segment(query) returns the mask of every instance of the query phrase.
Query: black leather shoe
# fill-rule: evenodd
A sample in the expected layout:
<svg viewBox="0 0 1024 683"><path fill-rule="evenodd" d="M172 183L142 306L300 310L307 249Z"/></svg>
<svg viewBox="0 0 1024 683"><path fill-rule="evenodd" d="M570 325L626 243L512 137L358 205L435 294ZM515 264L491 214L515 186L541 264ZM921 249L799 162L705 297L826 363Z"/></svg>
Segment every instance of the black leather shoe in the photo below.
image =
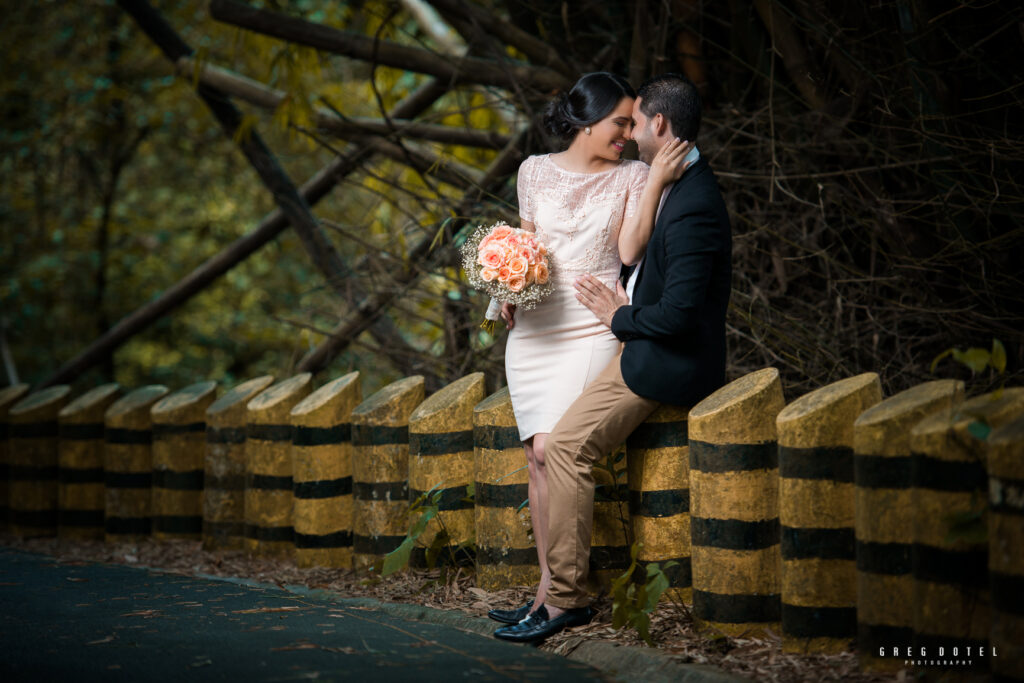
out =
<svg viewBox="0 0 1024 683"><path fill-rule="evenodd" d="M523 621L517 624L499 628L493 635L497 638L514 642L532 643L541 641L548 637L557 633L568 627L579 626L589 623L592 617L591 607L584 607L569 609L557 617L550 618L545 606L542 606Z"/></svg>
<svg viewBox="0 0 1024 683"><path fill-rule="evenodd" d="M488 611L488 617L496 621L506 624L517 624L528 616L534 601L530 600L523 606L514 610L504 610L496 609Z"/></svg>

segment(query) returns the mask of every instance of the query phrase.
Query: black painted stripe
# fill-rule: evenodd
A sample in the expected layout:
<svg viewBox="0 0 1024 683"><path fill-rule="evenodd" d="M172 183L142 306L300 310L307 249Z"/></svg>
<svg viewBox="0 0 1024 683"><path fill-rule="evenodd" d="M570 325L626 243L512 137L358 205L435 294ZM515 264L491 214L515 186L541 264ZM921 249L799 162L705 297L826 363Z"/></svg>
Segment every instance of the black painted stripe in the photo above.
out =
<svg viewBox="0 0 1024 683"><path fill-rule="evenodd" d="M293 426L292 443L297 446L311 446L334 445L351 442L352 429L350 423L342 423L329 427Z"/></svg>
<svg viewBox="0 0 1024 683"><path fill-rule="evenodd" d="M989 480L989 494L990 510L996 514L1024 515L1024 479L1017 479L992 476Z"/></svg>
<svg viewBox="0 0 1024 683"><path fill-rule="evenodd" d="M856 607L813 607L790 605L782 602L781 609L782 635L799 638L814 638L821 637L842 639L847 638L854 639L857 633Z"/></svg>
<svg viewBox="0 0 1024 683"><path fill-rule="evenodd" d="M356 500L367 501L402 502L407 504L409 499L407 482L385 482L381 483L353 482L353 494Z"/></svg>
<svg viewBox="0 0 1024 683"><path fill-rule="evenodd" d="M104 476L106 488L131 489L146 489L151 488L152 478L151 472L121 472L106 470Z"/></svg>
<svg viewBox="0 0 1024 683"><path fill-rule="evenodd" d="M758 623L780 622L781 609L780 596L776 594L753 595L741 594L719 594L693 588L693 613L701 620L727 624Z"/></svg>
<svg viewBox="0 0 1024 683"><path fill-rule="evenodd" d="M293 479L289 476L277 476L247 473L246 478L247 489L266 491L282 490L289 491L293 491Z"/></svg>
<svg viewBox="0 0 1024 683"><path fill-rule="evenodd" d="M853 527L839 528L796 528L783 525L781 529L781 555L783 559L806 559L855 560L855 535Z"/></svg>
<svg viewBox="0 0 1024 683"><path fill-rule="evenodd" d="M243 526L243 535L245 539L254 540L259 540L259 534L260 528L259 526L246 523Z"/></svg>
<svg viewBox="0 0 1024 683"><path fill-rule="evenodd" d="M434 491L434 495L439 491L441 496L438 502L438 509L442 511L450 511L468 509L474 509L474 503L472 499L467 499L467 491L465 486L458 486ZM415 489L409 489L409 501L417 500L415 499L428 492Z"/></svg>
<svg viewBox="0 0 1024 683"><path fill-rule="evenodd" d="M325 549L348 548L352 547L353 543L352 531L346 530L324 534L306 534L295 532L294 537L295 546L299 549Z"/></svg>
<svg viewBox="0 0 1024 683"><path fill-rule="evenodd" d="M130 518L114 516L106 516L104 525L106 533L113 535L148 535L151 531L151 521L149 517L138 517Z"/></svg>
<svg viewBox="0 0 1024 683"><path fill-rule="evenodd" d="M59 435L62 440L100 440L104 439L105 433L105 427L103 423L88 423L86 424L60 424L59 429Z"/></svg>
<svg viewBox="0 0 1024 683"><path fill-rule="evenodd" d="M248 424L246 428L246 435L248 439L276 442L291 442L292 438L292 426L287 424L286 425L272 424Z"/></svg>
<svg viewBox="0 0 1024 683"><path fill-rule="evenodd" d="M657 562L668 579L670 588L687 588L692 587L692 566L690 557L678 557L655 560L637 560L637 569L634 577L636 581L646 582L646 571L648 566ZM673 560L677 564L666 569L664 565Z"/></svg>
<svg viewBox="0 0 1024 683"><path fill-rule="evenodd" d="M204 472L204 488L212 490L233 491L244 491L245 487L245 475L242 473L226 474L219 476L214 476Z"/></svg>
<svg viewBox="0 0 1024 683"><path fill-rule="evenodd" d="M385 555L398 547L404 540L406 536L382 536L372 537L355 534L353 534L353 551L360 554L379 555Z"/></svg>
<svg viewBox="0 0 1024 683"><path fill-rule="evenodd" d="M20 438L25 439L57 437L59 433L59 423L56 421L44 421L46 422L26 423L20 423L10 424L9 429L9 438Z"/></svg>
<svg viewBox="0 0 1024 683"><path fill-rule="evenodd" d="M912 573L912 547L910 543L884 543L856 541L856 555L857 569L864 572L896 576L901 575L907 575Z"/></svg>
<svg viewBox="0 0 1024 683"><path fill-rule="evenodd" d="M434 556L434 567L471 566L475 563L475 553L472 548L459 548L455 545L448 545ZM426 559L426 548L415 546L410 555L410 566L414 568L425 568L429 566Z"/></svg>
<svg viewBox="0 0 1024 683"><path fill-rule="evenodd" d="M221 444L244 444L246 440L246 433L247 431L245 427L216 427L208 426L206 432L208 443Z"/></svg>
<svg viewBox="0 0 1024 683"><path fill-rule="evenodd" d="M12 507L8 511L10 523L18 526L45 529L51 529L57 526L57 509L39 510L23 510Z"/></svg>
<svg viewBox="0 0 1024 683"><path fill-rule="evenodd" d="M912 483L915 488L954 492L968 492L976 490L986 491L989 487L984 465L980 462L955 462L943 460L915 452L912 457Z"/></svg>
<svg viewBox="0 0 1024 683"><path fill-rule="evenodd" d="M161 469L154 469L153 473L152 484L154 488L187 491L201 491L204 487L204 469L199 469L183 472Z"/></svg>
<svg viewBox="0 0 1024 683"><path fill-rule="evenodd" d="M352 427L352 445L361 446L400 445L409 443L408 426L391 426L355 424Z"/></svg>
<svg viewBox="0 0 1024 683"><path fill-rule="evenodd" d="M148 445L152 443L152 431L148 429L143 430L137 429L113 428L107 428L105 431L105 439L107 443L122 445Z"/></svg>
<svg viewBox="0 0 1024 683"><path fill-rule="evenodd" d="M171 534L201 534L203 527L203 521L201 516L171 515L154 515L152 519L152 527L154 532L159 532Z"/></svg>
<svg viewBox="0 0 1024 683"><path fill-rule="evenodd" d="M901 651L913 643L913 627L906 627L883 625L867 624L859 622L857 626L857 651L876 657L881 648L885 648L888 657L895 648L899 647Z"/></svg>
<svg viewBox="0 0 1024 683"><path fill-rule="evenodd" d="M467 452L472 452L474 448L474 434L472 430L467 430L458 432L440 433L410 433L409 437L410 449L410 455L433 456Z"/></svg>
<svg viewBox="0 0 1024 683"><path fill-rule="evenodd" d="M685 419L681 421L661 422L645 422L640 424L627 439L627 449L639 449L672 448L684 447L688 445L688 423Z"/></svg>
<svg viewBox="0 0 1024 683"><path fill-rule="evenodd" d="M206 428L205 422L193 422L195 423L175 424L166 424L162 423L154 424L152 430L155 439L164 439L178 435L200 433L205 432Z"/></svg>
<svg viewBox="0 0 1024 683"><path fill-rule="evenodd" d="M854 457L852 448L839 446L805 448L779 445L778 450L779 472L782 478L819 480L854 483Z"/></svg>
<svg viewBox="0 0 1024 683"><path fill-rule="evenodd" d="M776 442L772 441L760 444L712 444L693 440L689 440L689 459L691 471L697 471L711 473L719 473L768 469L778 468L778 448Z"/></svg>
<svg viewBox="0 0 1024 683"><path fill-rule="evenodd" d="M495 548L484 546L478 546L476 550L476 558L478 565L528 566L538 566L539 562L536 548L532 546L525 548Z"/></svg>
<svg viewBox="0 0 1024 683"><path fill-rule="evenodd" d="M88 510L74 509L62 509L58 511L57 520L58 526L63 527L88 528L97 528L102 529L104 525L105 514L103 509Z"/></svg>
<svg viewBox="0 0 1024 683"><path fill-rule="evenodd" d="M691 517L691 545L736 550L759 550L772 547L780 543L780 524L778 519L773 519L753 522Z"/></svg>
<svg viewBox="0 0 1024 683"><path fill-rule="evenodd" d="M631 562L629 546L592 546L590 554L589 565L591 570L624 570L628 568Z"/></svg>
<svg viewBox="0 0 1024 683"><path fill-rule="evenodd" d="M983 589L988 586L988 549L986 545L981 549L970 551L951 551L916 543L912 547L912 566L915 580L960 586L967 586Z"/></svg>
<svg viewBox="0 0 1024 683"><path fill-rule="evenodd" d="M909 456L903 457L891 457L854 454L854 479L857 486L864 488L903 489L910 488L912 479L912 460Z"/></svg>
<svg viewBox="0 0 1024 683"><path fill-rule="evenodd" d="M58 479L59 469L57 466L39 466L17 465L11 464L8 469L8 477L10 481L55 481Z"/></svg>
<svg viewBox="0 0 1024 683"><path fill-rule="evenodd" d="M261 527L258 528L258 539L262 542L294 543L294 530L292 526Z"/></svg>
<svg viewBox="0 0 1024 683"><path fill-rule="evenodd" d="M998 612L1024 618L1024 574L1012 575L996 571L990 571L991 599L992 609Z"/></svg>
<svg viewBox="0 0 1024 683"><path fill-rule="evenodd" d="M660 518L678 515L689 511L689 489L672 489L668 490L657 490L643 491L629 490L629 508L631 516Z"/></svg>
<svg viewBox="0 0 1024 683"><path fill-rule="evenodd" d="M484 425L474 427L473 434L475 447L493 450L505 450L515 448L519 449L523 448L523 443L519 436L518 427L504 427Z"/></svg>
<svg viewBox="0 0 1024 683"><path fill-rule="evenodd" d="M517 508L528 499L528 484L518 484L500 485L477 482L474 484L475 494L475 502L477 506L504 508L510 507Z"/></svg>
<svg viewBox="0 0 1024 683"><path fill-rule="evenodd" d="M244 523L240 521L212 521L204 518L203 523L203 533L217 540L222 540L228 538L236 538L243 537L244 533Z"/></svg>
<svg viewBox="0 0 1024 683"><path fill-rule="evenodd" d="M62 484L103 484L105 481L105 473L103 467L85 468L78 468L60 467L58 471L58 481Z"/></svg>
<svg viewBox="0 0 1024 683"><path fill-rule="evenodd" d="M296 499L325 499L351 495L353 490L352 476L329 480L293 482L293 491Z"/></svg>

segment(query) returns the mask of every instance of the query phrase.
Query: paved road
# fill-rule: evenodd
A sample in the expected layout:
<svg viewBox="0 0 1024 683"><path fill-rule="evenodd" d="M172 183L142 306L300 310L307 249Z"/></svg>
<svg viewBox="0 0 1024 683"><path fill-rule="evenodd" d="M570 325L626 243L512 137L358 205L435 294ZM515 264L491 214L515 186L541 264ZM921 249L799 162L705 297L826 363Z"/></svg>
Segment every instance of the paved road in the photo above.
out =
<svg viewBox="0 0 1024 683"><path fill-rule="evenodd" d="M52 558L0 547L0 680L6 681L286 681L309 680L432 681L557 681L563 683L604 680L596 670L551 654L442 626L398 619L371 608L350 605L323 597L298 595L286 591L174 575L116 565L59 563Z"/></svg>

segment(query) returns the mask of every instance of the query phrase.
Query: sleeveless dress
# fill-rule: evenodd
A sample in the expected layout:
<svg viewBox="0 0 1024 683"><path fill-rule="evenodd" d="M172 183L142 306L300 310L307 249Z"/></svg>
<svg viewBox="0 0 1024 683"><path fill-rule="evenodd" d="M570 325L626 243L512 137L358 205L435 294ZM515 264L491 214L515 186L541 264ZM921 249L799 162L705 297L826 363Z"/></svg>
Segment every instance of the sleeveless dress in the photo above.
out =
<svg viewBox="0 0 1024 683"><path fill-rule="evenodd" d="M613 289L621 268L616 239L624 217L633 215L639 208L639 198L650 168L640 161L622 160L616 167L599 173L575 173L560 168L549 154L526 158L519 170L517 185L521 220L534 223L538 238L545 244L553 261L554 292L531 310L516 310L514 327L508 334L505 356L506 377L520 438L525 441L536 433L550 433L569 406L619 352L621 342L576 297L573 279L588 272Z"/></svg>

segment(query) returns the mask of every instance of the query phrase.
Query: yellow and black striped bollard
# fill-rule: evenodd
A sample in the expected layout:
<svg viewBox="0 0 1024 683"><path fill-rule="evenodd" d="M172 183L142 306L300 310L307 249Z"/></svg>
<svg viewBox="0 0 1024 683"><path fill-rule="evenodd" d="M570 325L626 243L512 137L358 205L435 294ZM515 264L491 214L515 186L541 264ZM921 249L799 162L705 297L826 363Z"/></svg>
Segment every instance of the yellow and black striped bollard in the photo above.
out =
<svg viewBox="0 0 1024 683"><path fill-rule="evenodd" d="M106 494L105 499L105 540L109 543L137 540L150 536L151 530L152 478L152 423L150 411L153 404L168 393L167 387L160 385L148 385L132 391L111 405L105 414L105 457L104 462Z"/></svg>
<svg viewBox="0 0 1024 683"><path fill-rule="evenodd" d="M537 550L531 532L531 523L528 505L528 476L523 445L520 440L507 387L486 398L474 408L474 473L476 545L476 583L479 588L490 591L519 586L530 586L539 582L540 574Z"/></svg>
<svg viewBox="0 0 1024 683"><path fill-rule="evenodd" d="M151 409L153 424L153 445L152 534L158 540L179 539L200 539L202 534L203 509L204 471L206 444L205 412L216 397L217 384L214 380L189 385L160 400Z"/></svg>
<svg viewBox="0 0 1024 683"><path fill-rule="evenodd" d="M787 652L813 652L834 653L846 650L856 636L856 576L854 492L853 425L862 412L880 402L882 397L880 381L877 373L865 373L833 383L804 395L787 406L777 417L780 483L779 492L782 567L781 584L783 650Z"/></svg>
<svg viewBox="0 0 1024 683"><path fill-rule="evenodd" d="M294 505L291 450L292 444L291 410L311 392L311 372L297 374L269 388L251 400L247 405L248 416L246 454L245 525L245 548L251 554L293 557L294 553L294 529L292 523L292 510Z"/></svg>
<svg viewBox="0 0 1024 683"><path fill-rule="evenodd" d="M484 373L473 373L446 386L421 403L409 418L409 500L413 501L432 489L440 494L437 517L430 521L412 554L411 566L424 567L428 565L425 550L430 547L443 526L449 536L447 549L439 552L436 561L443 564L473 562L472 556L456 552L456 547L470 541L475 537L474 504L468 497L468 488L473 482L474 445L473 438L473 409L485 396Z"/></svg>
<svg viewBox="0 0 1024 683"><path fill-rule="evenodd" d="M10 429L10 467L9 471L10 485L9 495L11 530L19 536L55 536L57 529L58 426L58 414L67 402L70 389L67 385L58 385L31 394L14 405L9 411Z"/></svg>
<svg viewBox="0 0 1024 683"><path fill-rule="evenodd" d="M271 375L265 375L241 383L213 402L206 411L206 449L204 469L203 512L203 548L207 550L230 549L242 549L244 536L245 460L247 413L246 407L249 401L272 384L275 380Z"/></svg>
<svg viewBox="0 0 1024 683"><path fill-rule="evenodd" d="M17 384L0 389L0 531L6 531L9 523L9 471L10 465L9 420L8 415L10 408L24 397L29 391L29 384Z"/></svg>
<svg viewBox="0 0 1024 683"><path fill-rule="evenodd" d="M352 568L352 522L353 516L352 479L351 412L361 399L360 374L353 371L319 388L292 409L290 416L293 431L292 442L295 550L295 563L301 567L323 567Z"/></svg>
<svg viewBox="0 0 1024 683"><path fill-rule="evenodd" d="M595 594L607 592L612 582L630 566L630 540L632 533L630 527L628 473L625 444L621 445L595 464L593 471L595 481L592 536L587 582L589 591Z"/></svg>
<svg viewBox="0 0 1024 683"><path fill-rule="evenodd" d="M104 413L122 392L118 383L108 383L97 387L74 400L59 412L58 509L58 536L66 538L102 539L104 535L105 485L104 468L105 437L104 432Z"/></svg>
<svg viewBox="0 0 1024 683"><path fill-rule="evenodd" d="M646 565L656 562L661 565L669 581L670 588L666 595L679 602L692 603L688 426L687 421L688 408L662 405L627 438L627 452L630 520L635 541L641 544L637 560L646 577ZM663 568L670 561L678 564L668 569Z"/></svg>
<svg viewBox="0 0 1024 683"><path fill-rule="evenodd" d="M987 507L989 483L985 461L985 443L968 432L972 423L983 421L994 430L1024 414L1024 388L1015 387L969 399L955 408L952 417L942 412L925 418L911 432L914 527L913 564L914 649L935 653L942 647L948 656L956 646L959 656L952 661L962 660L966 647L987 649L990 626L989 543L977 534L987 528ZM932 672L984 674L988 668L988 658L972 657L970 665L937 666Z"/></svg>
<svg viewBox="0 0 1024 683"><path fill-rule="evenodd" d="M756 635L768 630L777 631L780 615L778 488L778 468L775 419L785 404L777 369L767 368L734 380L702 401L689 412L690 495L693 613L699 629L733 635Z"/></svg>
<svg viewBox="0 0 1024 683"><path fill-rule="evenodd" d="M963 400L964 383L953 380L939 380L918 385L895 395L862 413L854 424L855 527L857 575L857 648L862 669L895 670L902 668L904 659L893 654L904 650L913 643L913 628L911 547L913 539L912 518L911 461L909 439L910 429L928 415L940 411L950 412L954 403Z"/></svg>
<svg viewBox="0 0 1024 683"><path fill-rule="evenodd" d="M353 545L353 563L356 570L368 567L401 544L409 529L408 471L409 451L408 420L413 411L424 399L424 380L422 376L411 376L390 384L366 399L352 412L353 472L353 490L355 502Z"/></svg>
<svg viewBox="0 0 1024 683"><path fill-rule="evenodd" d="M988 439L989 511L988 529L989 549L989 573L992 605L990 639L991 652L986 652L995 680L1024 683L1024 416L994 431Z"/></svg>

